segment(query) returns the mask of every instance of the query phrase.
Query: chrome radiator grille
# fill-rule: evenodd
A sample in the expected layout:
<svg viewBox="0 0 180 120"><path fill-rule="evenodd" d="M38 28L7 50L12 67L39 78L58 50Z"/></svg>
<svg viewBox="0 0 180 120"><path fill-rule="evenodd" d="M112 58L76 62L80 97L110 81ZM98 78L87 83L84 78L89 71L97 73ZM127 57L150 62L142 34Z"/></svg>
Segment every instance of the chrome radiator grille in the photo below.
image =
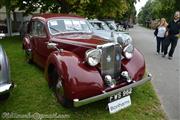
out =
<svg viewBox="0 0 180 120"><path fill-rule="evenodd" d="M101 45L100 47L102 50L101 65L101 73L103 76L104 77L105 75L109 75L113 78L117 78L119 76L121 68L121 48L119 44L111 43L107 43L109 44Z"/></svg>

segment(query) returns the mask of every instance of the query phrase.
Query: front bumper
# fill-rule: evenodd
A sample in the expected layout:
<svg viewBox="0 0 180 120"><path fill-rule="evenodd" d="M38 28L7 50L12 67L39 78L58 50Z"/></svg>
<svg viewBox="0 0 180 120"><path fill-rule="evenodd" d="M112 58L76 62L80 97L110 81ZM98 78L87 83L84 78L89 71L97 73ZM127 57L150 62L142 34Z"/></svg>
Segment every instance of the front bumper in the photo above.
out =
<svg viewBox="0 0 180 120"><path fill-rule="evenodd" d="M0 84L0 95L4 93L11 91L10 90L13 86L13 84L11 83L3 83L5 84Z"/></svg>
<svg viewBox="0 0 180 120"><path fill-rule="evenodd" d="M151 80L152 76L151 74L148 74L148 76L143 78L144 79L142 79L138 81L128 85L115 90L109 92L105 92L102 94L95 96L85 99L82 100L76 99L73 100L74 107L78 107L94 102L107 98L117 93L127 89L129 88L133 88L140 85L144 84L146 82Z"/></svg>

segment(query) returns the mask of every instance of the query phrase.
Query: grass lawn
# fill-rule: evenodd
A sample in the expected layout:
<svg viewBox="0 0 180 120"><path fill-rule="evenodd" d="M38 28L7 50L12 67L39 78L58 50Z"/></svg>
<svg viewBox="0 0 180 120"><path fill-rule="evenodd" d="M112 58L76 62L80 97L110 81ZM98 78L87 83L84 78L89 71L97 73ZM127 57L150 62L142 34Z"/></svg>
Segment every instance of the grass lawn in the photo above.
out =
<svg viewBox="0 0 180 120"><path fill-rule="evenodd" d="M26 114L30 113L32 114L36 113L43 114L48 114L48 115L56 113L63 116L63 115L69 119L76 120L135 120L163 120L167 119L161 107L161 105L156 95L150 82L143 85L134 89L131 96L132 104L131 106L117 113L110 115L108 111L105 108L107 104L107 100L100 101L77 108L64 108L59 104L57 103L52 91L48 87L47 83L44 77L44 73L42 69L40 69L35 65L26 64L24 54L22 48L22 42L19 37L13 37L11 38L7 38L0 40L0 44L2 45L6 52L8 56L11 68L11 79L15 82L16 86L11 93L11 95L8 100L4 101L5 102L0 101L0 120L2 119L1 116L4 112L16 114ZM23 118L19 120L24 120ZM20 119L15 119L18 120Z"/></svg>

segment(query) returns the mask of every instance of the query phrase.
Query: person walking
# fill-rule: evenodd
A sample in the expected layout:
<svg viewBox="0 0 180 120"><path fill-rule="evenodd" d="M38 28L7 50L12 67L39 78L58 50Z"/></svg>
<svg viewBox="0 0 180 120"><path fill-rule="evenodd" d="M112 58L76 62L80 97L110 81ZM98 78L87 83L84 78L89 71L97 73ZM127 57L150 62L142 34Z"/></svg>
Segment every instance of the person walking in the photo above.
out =
<svg viewBox="0 0 180 120"><path fill-rule="evenodd" d="M168 54L168 59L172 60L173 54L175 50L178 40L178 37L180 33L180 11L176 11L174 15L174 19L171 21L170 21L168 26L166 27L168 28L167 32L168 36L167 34L167 39L165 40L164 47L164 53L162 57L164 57ZM171 43L171 47L169 53L168 53L168 48Z"/></svg>
<svg viewBox="0 0 180 120"><path fill-rule="evenodd" d="M165 33L166 33L168 24L167 23L165 18L161 18L161 19L157 28L156 27L157 31L156 39L157 41L157 51L156 49L157 54L156 52L157 55L160 54L160 50L162 55L163 53L164 47Z"/></svg>
<svg viewBox="0 0 180 120"><path fill-rule="evenodd" d="M123 26L124 30L128 29L128 21L126 21L128 20L124 21L124 25Z"/></svg>

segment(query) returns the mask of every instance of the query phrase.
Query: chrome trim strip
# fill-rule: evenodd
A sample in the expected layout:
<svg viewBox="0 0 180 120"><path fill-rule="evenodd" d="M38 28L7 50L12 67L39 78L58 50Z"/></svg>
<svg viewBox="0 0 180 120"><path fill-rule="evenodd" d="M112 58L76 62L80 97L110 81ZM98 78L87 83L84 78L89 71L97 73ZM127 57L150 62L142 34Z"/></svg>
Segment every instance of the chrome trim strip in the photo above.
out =
<svg viewBox="0 0 180 120"><path fill-rule="evenodd" d="M61 43L67 44L80 45L93 46L95 46L96 48L97 44L94 44L81 42L69 40L65 40L61 39ZM55 40L54 42L56 42Z"/></svg>
<svg viewBox="0 0 180 120"><path fill-rule="evenodd" d="M102 94L88 98L82 100L76 99L73 100L74 107L80 107L80 106L88 104L94 102L104 99L113 95L117 93L127 89L129 88L133 88L140 85L144 84L146 82L151 80L152 79L152 75L150 74L148 74L148 76L138 81L123 87L109 92L105 92Z"/></svg>
<svg viewBox="0 0 180 120"><path fill-rule="evenodd" d="M106 43L101 45L97 45L97 48L107 47L118 44L119 43L113 42L108 42L110 43Z"/></svg>

